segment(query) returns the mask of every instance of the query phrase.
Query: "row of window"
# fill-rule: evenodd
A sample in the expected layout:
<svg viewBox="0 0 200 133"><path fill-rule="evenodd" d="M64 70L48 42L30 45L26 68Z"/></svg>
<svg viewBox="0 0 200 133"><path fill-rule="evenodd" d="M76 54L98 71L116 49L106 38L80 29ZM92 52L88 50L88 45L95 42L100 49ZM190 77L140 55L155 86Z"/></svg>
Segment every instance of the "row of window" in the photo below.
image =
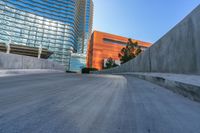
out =
<svg viewBox="0 0 200 133"><path fill-rule="evenodd" d="M57 37L55 36L67 37L71 37L75 42L75 39L73 35L73 32L69 30L65 29L64 31L54 30L49 29L45 28L40 28L27 26L27 28L26 28L25 24L23 28L19 28L24 25L17 25L13 23L9 23L8 21L4 21L0 20L0 23L4 25L4 26L1 27L7 27L5 28L10 29L14 31L26 34L37 34L35 33L39 34L37 35L44 34L51 37L52 38Z"/></svg>
<svg viewBox="0 0 200 133"><path fill-rule="evenodd" d="M11 12L7 11L4 11L0 10L2 13L0 15L3 14L5 15L3 16L9 20L13 20L16 19L16 22L25 23L32 25L34 24L35 25L39 26L44 25L45 27L45 25L50 27L63 28L68 28L73 29L73 25L70 26L69 24L63 24L59 23L56 21L52 21L48 19L46 19L42 17L38 16L33 18L32 17L27 15L27 16Z"/></svg>
<svg viewBox="0 0 200 133"><path fill-rule="evenodd" d="M19 31L17 31L21 29L15 28L17 29L13 28L9 29L11 27L0 27L1 30L6 31L13 35L14 36L16 36L22 38L28 38L33 40L37 38L37 39L52 40L58 41L62 42L67 41L73 42L71 43L74 44L74 41L72 37L71 36L67 36L53 35L49 36L49 34L42 33L31 31L29 31L27 35L25 32Z"/></svg>
<svg viewBox="0 0 200 133"><path fill-rule="evenodd" d="M71 38L74 44L75 42L75 40L73 35L69 32L64 32L52 31L48 31L48 29L33 29L35 28L23 29L25 28L20 29L19 26L13 25L11 26L10 24L6 24L0 21L1 24L4 24L4 26L1 26L2 31L3 30L7 30L11 32L12 32L16 33L15 32L21 35L29 35L41 37L46 38L52 39L56 39Z"/></svg>
<svg viewBox="0 0 200 133"><path fill-rule="evenodd" d="M37 19L40 19L40 20L45 17L50 19L58 21L63 22L66 24L68 24L74 26L74 19L72 19L73 15L72 17L62 16L61 14L57 15L56 16L51 13L40 13L36 12L31 9L27 9L26 11L31 12L33 13L38 14L38 16L38 17ZM20 14L19 16L21 16L23 14L25 13L23 13L21 14L22 11L18 10L11 10L9 9L14 9L14 8L6 6L5 7L5 11L9 12L14 15L15 13L15 15ZM36 16L37 16L37 15L33 15L34 14L27 16L30 17L34 18ZM42 17L39 18L39 17L40 16L44 16ZM19 8L21 8L20 6Z"/></svg>
<svg viewBox="0 0 200 133"><path fill-rule="evenodd" d="M75 8L74 4L70 3L64 4L52 1L51 1L46 2L45 0L45 2L41 0L30 0L25 2L27 2L28 2L35 6L36 5L43 8L48 10L50 8L55 11L59 11L58 10L64 12L62 13L67 13L66 9L71 8L69 9L74 10ZM24 2L26 1L22 1ZM54 10L55 8L56 10Z"/></svg>
<svg viewBox="0 0 200 133"><path fill-rule="evenodd" d="M42 39L35 37L37 38L20 38L20 37L15 35L15 34L11 37L7 35L1 31L0 32L0 36L1 40L8 41L8 39L10 39L14 42L21 44L31 44L35 46L39 46L41 44L45 46L46 43L46 46L54 48L60 47L65 49L69 49L73 48L73 46L70 40L63 41L57 40L46 40Z"/></svg>
<svg viewBox="0 0 200 133"><path fill-rule="evenodd" d="M75 13L75 10L73 9L66 8L64 11L63 9L64 13L59 11L63 11L61 9L55 10L56 9L52 10L49 8L43 8L36 5L29 5L29 3L22 2L24 3L18 2L16 5L15 1L13 4L10 0L10 4L14 6L16 9L16 7L20 9L31 10L34 12L40 13L37 15L47 15L47 14L52 16L53 15L54 17L63 18L63 17L66 18L69 16L72 16L73 17Z"/></svg>
<svg viewBox="0 0 200 133"><path fill-rule="evenodd" d="M3 13L6 14L6 15L17 19L17 21L22 21L19 23L28 23L33 24L34 21L36 25L38 22L38 25L41 24L39 25L44 24L48 24L49 22L50 26L61 28L62 26L62 28L67 26L67 28L69 28L73 30L73 33L77 39L78 34L78 30L76 24L72 23L74 24L71 23L65 24L58 21L50 20L46 18L39 16L29 13L21 11L17 11L17 13L15 12L10 12L10 10L5 10L8 12L4 13L6 12ZM21 19L21 17L24 17L24 19ZM18 17L15 16L18 15Z"/></svg>
<svg viewBox="0 0 200 133"><path fill-rule="evenodd" d="M74 41L76 41L74 36L73 35L74 32L71 30L66 28L64 29L46 25L41 25L34 23L34 26L30 24L25 22L26 25L21 24L19 20L11 18L13 19L9 20L8 18L6 19L4 18L0 15L0 18L2 18L0 21L0 23L4 25L6 27L11 29L16 32L19 32L23 34L23 33L26 34L35 34L37 33L38 35L43 34L46 36L54 37L59 36L64 37L68 37L72 38L74 43L76 42ZM15 22L16 20L17 22L17 23Z"/></svg>
<svg viewBox="0 0 200 133"><path fill-rule="evenodd" d="M21 1L17 0L2 0L7 2L6 3L6 4L10 4L21 5L28 8L32 8L39 7L39 8L47 11L50 10L52 12L57 12L63 14L63 13L66 14L73 14L73 12L75 9L75 8L74 4L70 3L72 4L67 3L69 4L62 4L58 2L55 3L54 1L56 0L52 1L53 0L46 2L48 1L38 0L19 0Z"/></svg>
<svg viewBox="0 0 200 133"><path fill-rule="evenodd" d="M104 43L117 44L117 45L126 46L128 44L125 42L119 41L106 38L103 38ZM143 51L144 49L145 51L146 47L142 46L140 46Z"/></svg>

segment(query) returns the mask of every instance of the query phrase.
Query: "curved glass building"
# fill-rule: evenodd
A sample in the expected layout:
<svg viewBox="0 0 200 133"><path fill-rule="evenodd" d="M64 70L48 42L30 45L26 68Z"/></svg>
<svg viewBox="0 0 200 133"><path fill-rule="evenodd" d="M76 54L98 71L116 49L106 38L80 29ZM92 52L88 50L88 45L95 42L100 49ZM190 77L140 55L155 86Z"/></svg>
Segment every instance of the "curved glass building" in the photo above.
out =
<svg viewBox="0 0 200 133"><path fill-rule="evenodd" d="M73 69L73 67L70 63L72 53L82 54L86 54L87 47L87 43L91 34L93 17L93 4L92 0L0 0L0 42L8 42L10 39L12 43L16 44L29 46L46 48L54 53L50 58L51 60L56 61L65 65L68 70L70 65Z"/></svg>

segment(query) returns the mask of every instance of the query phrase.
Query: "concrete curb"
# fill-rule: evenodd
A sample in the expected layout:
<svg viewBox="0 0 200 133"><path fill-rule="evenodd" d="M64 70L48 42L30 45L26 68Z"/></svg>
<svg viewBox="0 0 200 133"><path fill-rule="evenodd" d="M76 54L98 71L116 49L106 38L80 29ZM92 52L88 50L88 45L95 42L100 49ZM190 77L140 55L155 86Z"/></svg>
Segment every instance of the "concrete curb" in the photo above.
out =
<svg viewBox="0 0 200 133"><path fill-rule="evenodd" d="M136 77L141 79L146 80L159 85L168 89L174 92L190 99L195 101L200 102L200 82L199 85L197 84L195 84L184 82L179 81L163 77L164 76L158 76L147 74L132 73L130 74L124 73L119 75L127 75Z"/></svg>

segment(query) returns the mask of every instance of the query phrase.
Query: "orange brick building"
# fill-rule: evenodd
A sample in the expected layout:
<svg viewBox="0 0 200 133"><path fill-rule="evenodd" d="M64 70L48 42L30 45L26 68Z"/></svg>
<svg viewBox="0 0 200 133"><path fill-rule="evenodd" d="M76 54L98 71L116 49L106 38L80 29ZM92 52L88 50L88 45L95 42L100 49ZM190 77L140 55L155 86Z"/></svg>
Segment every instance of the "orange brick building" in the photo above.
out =
<svg viewBox="0 0 200 133"><path fill-rule="evenodd" d="M115 60L120 60L118 56L122 48L125 47L128 41L128 38L123 37L111 34L101 32L97 31L94 31L92 35L88 45L87 58L87 67L92 68L98 68L96 69L101 70L103 69L104 59L108 59L110 57L114 59ZM144 49L151 46L151 43L149 43L137 40L133 40L133 41L137 41L139 46L141 46L143 50Z"/></svg>

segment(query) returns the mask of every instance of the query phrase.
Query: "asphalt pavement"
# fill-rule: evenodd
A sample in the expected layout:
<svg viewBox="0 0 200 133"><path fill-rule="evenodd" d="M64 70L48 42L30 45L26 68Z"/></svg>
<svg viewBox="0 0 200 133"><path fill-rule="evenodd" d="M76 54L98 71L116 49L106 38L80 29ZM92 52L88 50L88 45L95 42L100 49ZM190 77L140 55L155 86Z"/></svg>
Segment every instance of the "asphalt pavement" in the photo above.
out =
<svg viewBox="0 0 200 133"><path fill-rule="evenodd" d="M200 133L200 103L188 99L180 95L174 93L164 88L143 80L128 76L98 75L90 75L72 74L56 73L46 74L23 75L7 77L0 77L0 133Z"/></svg>

